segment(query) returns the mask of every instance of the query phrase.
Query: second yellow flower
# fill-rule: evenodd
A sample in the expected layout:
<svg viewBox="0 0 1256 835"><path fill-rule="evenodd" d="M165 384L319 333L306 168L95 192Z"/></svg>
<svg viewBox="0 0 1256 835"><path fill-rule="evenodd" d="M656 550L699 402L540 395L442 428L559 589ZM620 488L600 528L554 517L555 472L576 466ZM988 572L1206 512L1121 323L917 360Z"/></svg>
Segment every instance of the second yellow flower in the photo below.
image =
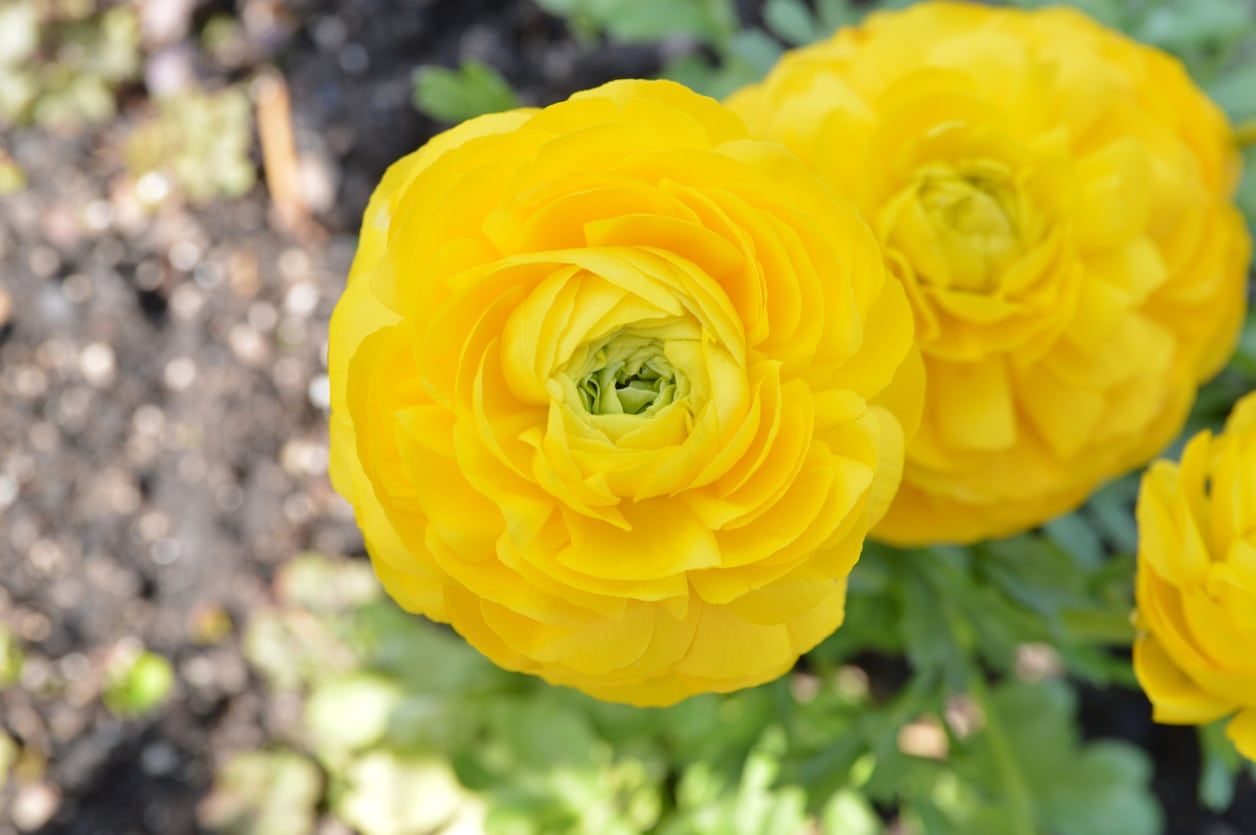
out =
<svg viewBox="0 0 1256 835"><path fill-rule="evenodd" d="M730 104L761 134L782 140L866 214L910 297L928 372L926 418L909 452L902 492L876 534L894 543L968 542L1030 528L1078 505L1103 481L1148 460L1179 433L1199 382L1217 371L1232 350L1245 308L1249 239L1232 200L1239 163L1228 123L1172 59L1063 8L1032 12L941 2L871 17L866 24L786 57L764 83L737 94Z"/></svg>

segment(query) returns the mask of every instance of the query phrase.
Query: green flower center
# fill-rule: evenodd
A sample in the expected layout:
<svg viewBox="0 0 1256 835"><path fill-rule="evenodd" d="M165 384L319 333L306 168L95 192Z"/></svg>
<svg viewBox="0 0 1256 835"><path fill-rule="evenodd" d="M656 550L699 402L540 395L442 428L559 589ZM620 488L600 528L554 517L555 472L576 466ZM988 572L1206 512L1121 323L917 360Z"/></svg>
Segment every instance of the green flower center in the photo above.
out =
<svg viewBox="0 0 1256 835"><path fill-rule="evenodd" d="M979 172L971 172L960 177L950 174L924 176L918 192L925 209L938 227L952 232L975 246L1002 252L1015 248L1018 242L1018 227L1015 195L1008 183L999 177Z"/></svg>
<svg viewBox="0 0 1256 835"><path fill-rule="evenodd" d="M995 163L976 162L961 166L932 165L919 172L914 183L904 191L896 207L891 247L906 255L923 282L961 291L988 293L998 290L1004 270L1023 254L1027 219L1019 188L1011 173Z"/></svg>
<svg viewBox="0 0 1256 835"><path fill-rule="evenodd" d="M623 414L640 415L652 413L675 401L683 384L665 353L663 343L657 339L621 332L589 351L577 373L572 375L576 382L576 388L585 409L591 415Z"/></svg>

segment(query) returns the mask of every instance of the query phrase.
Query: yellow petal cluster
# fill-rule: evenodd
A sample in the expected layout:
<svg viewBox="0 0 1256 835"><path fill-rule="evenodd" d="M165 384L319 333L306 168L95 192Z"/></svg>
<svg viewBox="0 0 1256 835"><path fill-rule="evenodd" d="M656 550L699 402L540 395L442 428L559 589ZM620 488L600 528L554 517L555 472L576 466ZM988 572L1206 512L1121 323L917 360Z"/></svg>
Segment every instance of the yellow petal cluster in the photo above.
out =
<svg viewBox="0 0 1256 835"><path fill-rule="evenodd" d="M1245 756L1256 761L1256 396L1255 392L1238 403L1223 434L1214 438L1210 432L1199 433L1186 447L1179 465L1162 460L1153 464L1143 478L1137 511L1140 537L1137 586L1138 622L1142 630L1134 649L1134 671L1154 706L1155 721L1173 724L1204 724L1233 714L1226 731Z"/></svg>
<svg viewBox="0 0 1256 835"><path fill-rule="evenodd" d="M668 82L621 81L544 108L480 117L443 134L389 169L368 207L348 287L334 314L330 340L333 482L355 509L377 572L393 598L408 609L448 623L496 663L611 700L664 705L698 692L732 690L776 677L843 621L846 579L870 526L883 514L901 476L904 442L919 420L923 380L909 306L901 286L888 277L871 230L780 144L751 139L743 123L722 105Z"/></svg>
<svg viewBox="0 0 1256 835"><path fill-rule="evenodd" d="M1179 432L1199 382L1217 371L1232 349L1243 317L1250 241L1232 201L1239 160L1227 120L1190 81L1177 61L1062 7L1033 12L968 4L934 3L869 17L867 24L787 56L764 83L736 94L730 103L757 133L783 141L865 214L909 295L927 368L928 394L921 430L909 448L903 489L875 534L894 543L968 542L1027 529L1079 504L1100 483L1151 458Z"/></svg>

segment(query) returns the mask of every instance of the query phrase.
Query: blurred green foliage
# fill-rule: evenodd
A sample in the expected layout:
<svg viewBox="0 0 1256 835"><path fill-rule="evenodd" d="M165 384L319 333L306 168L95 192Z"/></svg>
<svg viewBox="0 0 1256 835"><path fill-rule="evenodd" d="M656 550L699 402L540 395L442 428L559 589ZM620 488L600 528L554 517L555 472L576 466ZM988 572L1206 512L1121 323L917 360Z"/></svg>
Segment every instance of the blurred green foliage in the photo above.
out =
<svg viewBox="0 0 1256 835"><path fill-rule="evenodd" d="M248 192L256 182L256 168L250 156L253 140L251 103L242 87L230 87L217 92L194 91L156 100L156 113L143 121L132 131L126 146L128 169L136 181L151 173L166 178L192 203L204 203L219 197L238 197Z"/></svg>
<svg viewBox="0 0 1256 835"><path fill-rule="evenodd" d="M200 815L205 824L216 831L236 835L305 835L313 831L315 820L314 809L322 790L322 780L319 770L303 757L292 753L258 751L241 754L229 761L219 773L217 791L201 806Z"/></svg>
<svg viewBox="0 0 1256 835"><path fill-rule="evenodd" d="M138 648L121 648L108 665L102 696L105 706L114 714L123 718L139 717L149 713L166 703L173 689L175 677L173 668L169 661L161 655Z"/></svg>
<svg viewBox="0 0 1256 835"><path fill-rule="evenodd" d="M140 31L134 8L118 5L96 14L91 7L76 11L71 3L62 8L33 0L8 0L0 5L0 127L32 122L44 128L69 129L109 120L116 113L115 92L122 85L136 78L140 67Z"/></svg>
<svg viewBox="0 0 1256 835"><path fill-rule="evenodd" d="M256 614L244 634L247 655L274 693L302 699L303 720L280 751L252 752L226 766L204 811L206 826L244 835L311 833L319 809L365 835L476 832L516 834L660 832L669 835L794 833L887 834L893 820L906 832L976 835L1040 832L1097 835L1155 833L1160 814L1148 791L1150 765L1140 750L1116 741L1081 744L1075 724L1076 696L1054 671L1025 665L1026 647L1051 655L1050 645L1094 683L1112 682L1124 666L1104 645L1129 637L1109 624L1128 615L1128 574L1071 555L1045 537L1027 537L991 546L990 553L870 551L856 574L849 625L815 650L793 676L740 694L697 697L669 709L640 709L604 703L495 668L452 633L401 612L376 591L366 564L305 555L288 565L277 580L278 606ZM890 664L900 653L910 661L912 675L903 688L881 692L888 676L864 669L867 664ZM1009 571L1010 561L1039 561L1030 580ZM1073 633L1069 618L1099 627Z"/></svg>
<svg viewBox="0 0 1256 835"><path fill-rule="evenodd" d="M17 638L6 626L0 623L0 691L18 681L23 668L25 657Z"/></svg>

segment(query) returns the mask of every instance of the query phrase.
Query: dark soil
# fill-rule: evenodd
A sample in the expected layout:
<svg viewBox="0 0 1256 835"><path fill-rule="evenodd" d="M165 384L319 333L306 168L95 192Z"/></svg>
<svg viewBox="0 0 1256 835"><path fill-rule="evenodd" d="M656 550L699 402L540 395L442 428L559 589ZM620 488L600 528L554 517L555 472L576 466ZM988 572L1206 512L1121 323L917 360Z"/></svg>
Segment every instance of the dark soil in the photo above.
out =
<svg viewBox="0 0 1256 835"><path fill-rule="evenodd" d="M291 237L272 223L264 192L202 208L174 206L139 220L115 184L123 174L121 139L146 105L140 89L125 91L120 118L100 129L66 137L22 129L0 139L28 175L30 188L0 202L0 290L12 301L7 323L0 312L0 617L19 634L29 654L21 684L0 694L0 727L48 759L48 779L35 793L10 800L9 809L57 809L38 832L83 835L180 835L196 831L195 808L223 754L265 742L263 688L248 672L235 636L217 644L197 642L207 621L225 612L237 626L270 595L269 580L278 561L304 550L360 554L362 547L349 510L326 483L326 323L349 266L361 210L386 166L441 128L410 106L413 68L477 57L501 70L528 103L543 104L613 78L656 74L663 48L583 42L527 0L353 0L215 0L196 9L197 22L217 12L261 16L242 61L225 67L197 54L201 83L211 87L247 77L264 64L278 66L291 88L299 146L335 187L335 199L314 217L325 234ZM1123 736L1151 750L1157 761L1156 785L1175 835L1256 834L1256 787L1246 782L1234 809L1224 818L1202 814L1194 797L1199 755L1191 731L1152 726L1144 699L1134 692L1088 692L1083 700L1087 730ZM177 696L157 720L120 722L98 705L102 676L111 654L137 641L175 660ZM18 832L15 821L0 820L0 835ZM760 4L743 3L748 19Z"/></svg>

